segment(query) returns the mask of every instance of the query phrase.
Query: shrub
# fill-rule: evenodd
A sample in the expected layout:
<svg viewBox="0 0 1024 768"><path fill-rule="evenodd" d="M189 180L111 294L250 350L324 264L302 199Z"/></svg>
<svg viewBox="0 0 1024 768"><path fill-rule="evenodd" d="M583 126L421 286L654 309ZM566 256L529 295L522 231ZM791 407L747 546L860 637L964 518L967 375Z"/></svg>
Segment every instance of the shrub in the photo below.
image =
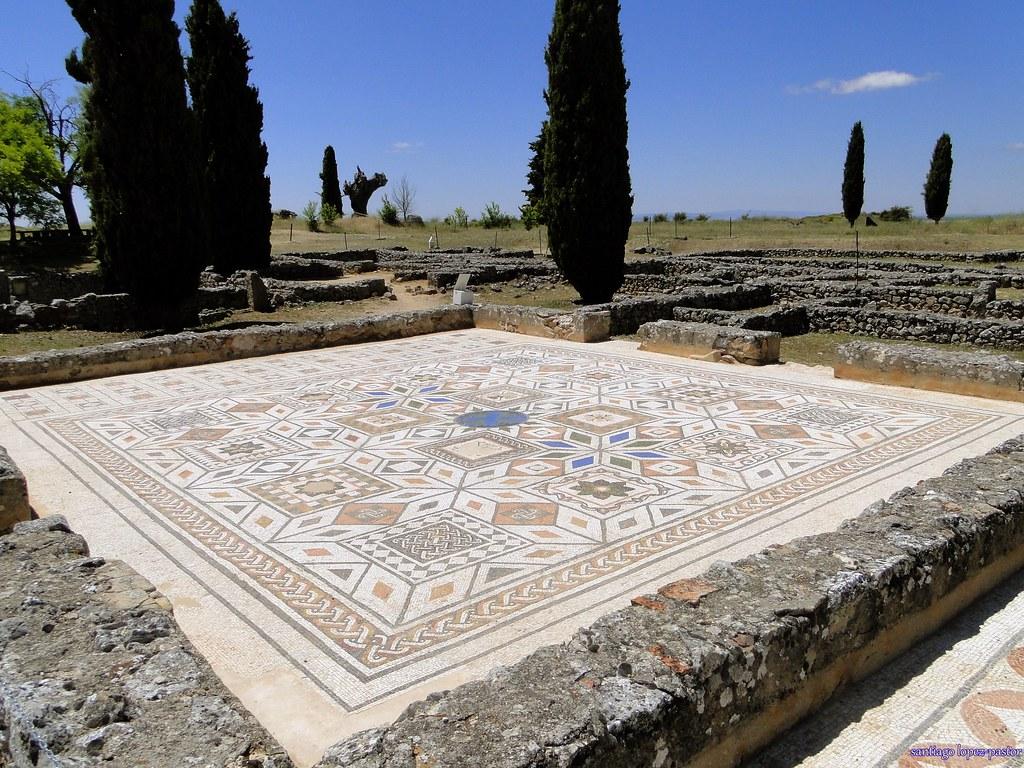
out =
<svg viewBox="0 0 1024 768"><path fill-rule="evenodd" d="M911 220L912 216L912 210L910 206L893 206L888 209L872 214L882 221L889 222L898 222Z"/></svg>
<svg viewBox="0 0 1024 768"><path fill-rule="evenodd" d="M309 231L314 232L319 232L319 205L314 201L309 201L303 209L302 213L302 217L306 220Z"/></svg>
<svg viewBox="0 0 1024 768"><path fill-rule="evenodd" d="M391 202L387 195L383 195L382 206L379 211L379 215L382 222L390 226L400 226L399 216L397 207Z"/></svg>
<svg viewBox="0 0 1024 768"><path fill-rule="evenodd" d="M486 229L505 228L511 226L512 218L511 216L502 212L499 204L493 201L486 205L480 220L482 226Z"/></svg>
<svg viewBox="0 0 1024 768"><path fill-rule="evenodd" d="M444 219L445 224L456 229L461 228L468 228L469 224L468 216L465 210L461 207L457 207L454 212Z"/></svg>
<svg viewBox="0 0 1024 768"><path fill-rule="evenodd" d="M709 216L705 213L701 213L696 217L696 221L701 222L705 222L709 220Z"/></svg>
<svg viewBox="0 0 1024 768"><path fill-rule="evenodd" d="M335 206L327 202L321 204L320 213L320 221L326 226L333 226L333 225L340 215Z"/></svg>
<svg viewBox="0 0 1024 768"><path fill-rule="evenodd" d="M685 212L676 212L673 216L673 221L677 223L682 223L686 221L688 217Z"/></svg>
<svg viewBox="0 0 1024 768"><path fill-rule="evenodd" d="M296 218L298 214L292 210L282 208L277 212L277 216L282 219L286 220Z"/></svg>
<svg viewBox="0 0 1024 768"><path fill-rule="evenodd" d="M535 226L542 224L540 211L536 206L528 204L520 207L521 216L521 220L526 230L529 231Z"/></svg>
<svg viewBox="0 0 1024 768"><path fill-rule="evenodd" d="M654 215L653 220L654 223L664 223L668 221L668 215L665 213L659 213Z"/></svg>

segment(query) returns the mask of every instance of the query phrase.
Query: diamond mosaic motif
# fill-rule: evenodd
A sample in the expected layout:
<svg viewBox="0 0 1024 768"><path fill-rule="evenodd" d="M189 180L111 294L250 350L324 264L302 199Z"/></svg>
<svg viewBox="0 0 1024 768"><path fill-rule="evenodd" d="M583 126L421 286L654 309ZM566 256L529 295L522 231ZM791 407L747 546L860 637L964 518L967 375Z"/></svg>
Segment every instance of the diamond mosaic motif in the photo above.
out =
<svg viewBox="0 0 1024 768"><path fill-rule="evenodd" d="M383 691L412 664L444 672L435 655L481 636L479 654L494 646L497 631L524 632L515 623L564 599L585 600L589 590L628 576L723 529L872 471L912 451L933 447L992 418L979 412L856 395L809 384L776 384L728 369L712 374L686 363L473 331L227 364L231 376L213 367L149 374L136 394L110 391L116 380L0 396L3 406L33 419L51 442L75 453L162 525L172 528L195 549L248 580L274 611L320 643L351 679L377 682ZM493 408L522 413L525 422L491 427L460 426L458 418ZM332 688L353 707L361 703L358 685Z"/></svg>

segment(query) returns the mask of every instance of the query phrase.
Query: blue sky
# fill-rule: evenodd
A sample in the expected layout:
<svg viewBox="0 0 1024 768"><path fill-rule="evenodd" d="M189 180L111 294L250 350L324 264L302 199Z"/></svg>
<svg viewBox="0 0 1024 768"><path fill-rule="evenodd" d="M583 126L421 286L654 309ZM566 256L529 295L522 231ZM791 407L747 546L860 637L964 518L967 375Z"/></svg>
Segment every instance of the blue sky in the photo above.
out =
<svg viewBox="0 0 1024 768"><path fill-rule="evenodd" d="M1021 0L838 3L826 0L732 0L623 0L621 21L628 77L631 167L637 213L684 210L690 213L734 210L820 212L839 210L842 166L851 123L863 120L866 136L866 210L904 203L921 212L921 188L935 141L944 130L952 135L955 162L950 214L1024 211L1024 57L1020 40L1024 11ZM253 77L265 106L274 206L298 209L319 191L318 173L324 145L334 144L343 176L351 177L357 163L367 172L384 171L394 183L405 174L417 191L416 211L426 216L444 215L460 204L474 217L493 199L508 211L519 207L531 142L544 115L544 51L554 0L392 0L386 4L335 0L224 0L225 8L237 11L253 51ZM0 0L0 69L40 79L63 77L63 56L83 38L63 0ZM180 23L188 6L179 0L177 14ZM17 89L9 79L0 89Z"/></svg>

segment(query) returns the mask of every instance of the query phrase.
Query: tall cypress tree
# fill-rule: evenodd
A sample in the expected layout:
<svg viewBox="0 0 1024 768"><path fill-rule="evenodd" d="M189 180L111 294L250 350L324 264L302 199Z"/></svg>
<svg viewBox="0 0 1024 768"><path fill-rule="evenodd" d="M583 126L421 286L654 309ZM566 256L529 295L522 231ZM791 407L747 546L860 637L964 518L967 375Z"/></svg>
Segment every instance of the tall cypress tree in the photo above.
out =
<svg viewBox="0 0 1024 768"><path fill-rule="evenodd" d="M625 246L632 217L632 201L627 144L626 93L629 85L624 66L617 0L556 0L553 24L545 56L549 75L547 92L548 120L544 145L544 206L552 255L567 280L578 290L585 304L609 301L623 280Z"/></svg>
<svg viewBox="0 0 1024 768"><path fill-rule="evenodd" d="M863 207L865 182L864 175L865 146L863 130L860 120L854 124L851 132L846 159L844 166L844 175L842 189L843 214L852 228Z"/></svg>
<svg viewBox="0 0 1024 768"><path fill-rule="evenodd" d="M68 73L89 85L84 112L86 125L84 167L96 236L97 253L106 276L134 297L140 322L147 327L177 329L195 318L195 293L206 256L195 126L186 101L184 65L178 42L179 30L173 20L174 0L66 0L86 36L80 56L73 52L68 61Z"/></svg>
<svg viewBox="0 0 1024 768"><path fill-rule="evenodd" d="M545 120L537 137L529 146L532 153L526 178L528 187L523 190L527 203L519 209L528 228L536 224L546 224L546 218L543 211L544 193L544 160L546 141L547 120Z"/></svg>
<svg viewBox="0 0 1024 768"><path fill-rule="evenodd" d="M331 204L340 216L343 212L342 197L335 151L332 145L328 145L325 149L320 177L322 184L321 201L323 205Z"/></svg>
<svg viewBox="0 0 1024 768"><path fill-rule="evenodd" d="M187 62L187 76L198 126L207 206L209 211L209 237L213 264L219 273L228 274L240 269L261 269L270 264L272 215L269 178L265 175L269 152L261 137L263 126L263 109L257 89L249 84L251 54L248 41L241 35L236 13L226 16L219 0L194 0L185 23L190 40L191 54Z"/></svg>
<svg viewBox="0 0 1024 768"><path fill-rule="evenodd" d="M925 209L927 217L937 224L946 215L951 182L951 175L953 163L951 137L944 132L938 139L934 149L929 172L926 179L924 187Z"/></svg>

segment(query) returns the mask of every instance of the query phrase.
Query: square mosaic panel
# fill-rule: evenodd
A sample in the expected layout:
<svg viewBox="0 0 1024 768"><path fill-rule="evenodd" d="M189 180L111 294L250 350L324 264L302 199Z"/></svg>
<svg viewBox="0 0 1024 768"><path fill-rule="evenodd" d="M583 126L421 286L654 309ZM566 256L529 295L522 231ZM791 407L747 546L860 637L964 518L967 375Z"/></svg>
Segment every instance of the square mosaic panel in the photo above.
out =
<svg viewBox="0 0 1024 768"><path fill-rule="evenodd" d="M390 680L409 664L432 662L434 671L444 671L439 655L497 626L528 620L530 610L585 596L601 582L634 573L656 558L684 551L723 528L735 528L778 507L856 479L992 422L992 413L852 393L809 384L773 382L724 367L720 374L679 362L584 347L466 333L230 364L234 379L201 368L147 375L142 390L112 390L113 380L0 397L5 407L33 419L52 441L73 452L196 549L250 580L253 590L304 633L316 637L354 680ZM511 409L526 420L489 429L461 426L458 417L488 409Z"/></svg>

